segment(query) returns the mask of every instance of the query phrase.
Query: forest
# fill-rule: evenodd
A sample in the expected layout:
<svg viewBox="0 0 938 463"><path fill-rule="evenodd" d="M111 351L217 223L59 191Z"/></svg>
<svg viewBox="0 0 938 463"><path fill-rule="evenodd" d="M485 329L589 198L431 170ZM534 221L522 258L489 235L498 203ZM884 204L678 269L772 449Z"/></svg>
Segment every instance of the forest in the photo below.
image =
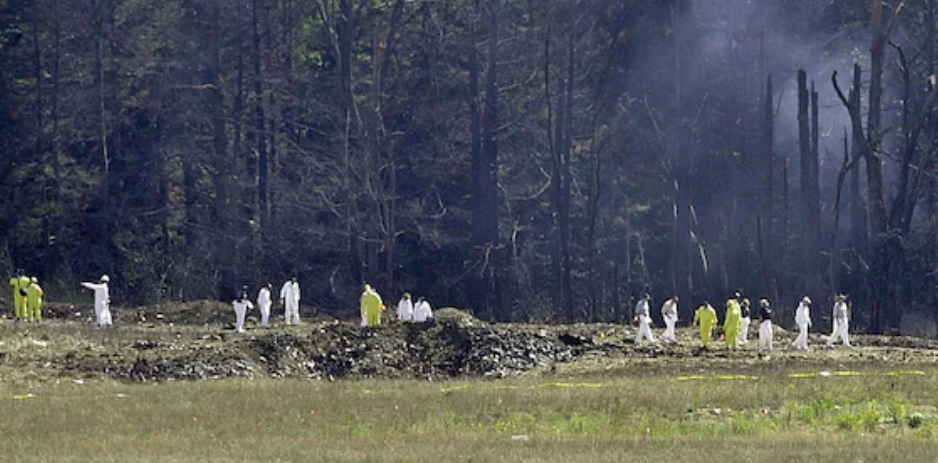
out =
<svg viewBox="0 0 938 463"><path fill-rule="evenodd" d="M849 294L856 327L872 333L896 333L906 316L938 321L938 84L938 2L917 0L27 0L0 0L0 270L38 275L50 298L77 292L78 282L110 274L113 300L120 305L234 297L236 289L298 276L306 305L337 314L356 310L362 283L370 283L390 302L406 291L498 321L622 321L639 295L649 292L657 302L678 294L683 321L707 298L717 307L735 290L785 309L807 294L825 314L835 293Z"/></svg>

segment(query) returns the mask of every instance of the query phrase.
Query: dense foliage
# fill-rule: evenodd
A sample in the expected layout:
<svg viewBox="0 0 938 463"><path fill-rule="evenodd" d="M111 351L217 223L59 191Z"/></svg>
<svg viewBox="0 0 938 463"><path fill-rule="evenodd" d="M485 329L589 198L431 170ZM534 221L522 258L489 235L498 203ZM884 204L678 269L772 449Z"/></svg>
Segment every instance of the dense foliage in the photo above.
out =
<svg viewBox="0 0 938 463"><path fill-rule="evenodd" d="M299 276L306 303L334 310L355 307L361 283L368 280L390 299L405 290L494 319L619 319L638 293L682 296L682 319L705 298L719 302L735 289L788 306L807 293L826 308L834 292L850 292L857 321L877 332L898 327L901 311L938 307L938 192L935 181L938 126L934 105L938 5L918 1L885 6L878 0L625 0L73 0L0 0L0 221L0 264L9 272L20 267L61 289L105 272L113 276L115 298L127 303L200 298L231 298L236 287ZM857 91L850 93L853 63L861 65ZM835 70L845 98L839 99L830 81Z"/></svg>

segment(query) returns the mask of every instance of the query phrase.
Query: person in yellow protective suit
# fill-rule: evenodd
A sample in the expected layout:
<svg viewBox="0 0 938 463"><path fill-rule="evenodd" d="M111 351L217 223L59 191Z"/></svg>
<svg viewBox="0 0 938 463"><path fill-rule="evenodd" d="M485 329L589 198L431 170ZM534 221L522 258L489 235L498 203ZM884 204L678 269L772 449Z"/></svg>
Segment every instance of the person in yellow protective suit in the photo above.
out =
<svg viewBox="0 0 938 463"><path fill-rule="evenodd" d="M726 305L726 315L724 323L725 338L727 345L730 349L736 349L738 346L738 338L742 323L742 315L739 300L740 296L737 292L733 297L727 300Z"/></svg>
<svg viewBox="0 0 938 463"><path fill-rule="evenodd" d="M30 279L26 276L24 274L23 270L18 270L16 275L10 281L14 294L14 305L15 319L18 321L27 320L27 291L30 284Z"/></svg>
<svg viewBox="0 0 938 463"><path fill-rule="evenodd" d="M693 323L694 327L699 325L701 339L705 348L708 347L712 337L714 329L717 324L717 315L715 310L709 303L709 301L705 301L695 312Z"/></svg>
<svg viewBox="0 0 938 463"><path fill-rule="evenodd" d="M43 291L41 287L39 286L37 277L31 277L31 282L27 289L27 294L26 298L27 302L27 316L30 321L42 321L42 313Z"/></svg>
<svg viewBox="0 0 938 463"><path fill-rule="evenodd" d="M369 284L365 284L363 292L360 299L360 308L363 318L363 326L376 326L380 325L380 321L381 307L383 306L383 302L380 296Z"/></svg>

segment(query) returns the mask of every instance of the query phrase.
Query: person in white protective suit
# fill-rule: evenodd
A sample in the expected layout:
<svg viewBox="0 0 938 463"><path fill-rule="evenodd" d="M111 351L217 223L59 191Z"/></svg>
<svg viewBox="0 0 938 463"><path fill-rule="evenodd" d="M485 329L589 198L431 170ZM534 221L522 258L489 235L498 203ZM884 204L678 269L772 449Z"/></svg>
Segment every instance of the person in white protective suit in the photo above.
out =
<svg viewBox="0 0 938 463"><path fill-rule="evenodd" d="M257 306L261 314L261 326L264 328L270 328L270 324L269 320L272 301L271 298L271 284L267 283L266 285L262 285L258 293L257 300Z"/></svg>
<svg viewBox="0 0 938 463"><path fill-rule="evenodd" d="M664 341L670 343L676 343L675 325L678 319L678 305L679 299L677 295L675 295L664 302L661 308L661 312L666 328L662 336Z"/></svg>
<svg viewBox="0 0 938 463"><path fill-rule="evenodd" d="M759 333L759 347L760 351L772 352L774 335L772 320L773 312L767 299L764 298L759 301L759 314L760 318Z"/></svg>
<svg viewBox="0 0 938 463"><path fill-rule="evenodd" d="M751 302L747 297L741 300L741 313L742 317L741 322L741 329L738 336L738 345L744 345L748 344L748 335L751 322Z"/></svg>
<svg viewBox="0 0 938 463"><path fill-rule="evenodd" d="M791 347L797 350L808 350L808 330L811 325L810 308L811 301L809 297L804 296L799 304L795 314L795 321L799 329L799 333L796 339L792 342Z"/></svg>
<svg viewBox="0 0 938 463"><path fill-rule="evenodd" d="M649 307L650 295L645 294L636 305L634 316L637 318L639 327L634 343L636 346L640 345L643 340L647 339L650 343L655 344L656 342L650 327L651 321Z"/></svg>
<svg viewBox="0 0 938 463"><path fill-rule="evenodd" d="M110 302L108 285L109 281L108 275L102 275L98 283L82 282L81 285L94 291L95 310L97 326L104 327L112 325L112 319L109 307Z"/></svg>
<svg viewBox="0 0 938 463"><path fill-rule="evenodd" d="M247 310L254 307L248 297L248 291L246 286L240 293L237 299L232 302L232 306L234 310L236 318L235 327L236 332L241 333L245 332L244 323Z"/></svg>
<svg viewBox="0 0 938 463"><path fill-rule="evenodd" d="M414 305L412 301L410 293L405 292L399 302L397 306L397 311L399 321L414 321Z"/></svg>
<svg viewBox="0 0 938 463"><path fill-rule="evenodd" d="M287 325L296 324L300 323L299 311L300 293L300 288L298 283L296 277L292 277L291 279L285 282L280 291L280 299L285 308L285 321Z"/></svg>
<svg viewBox="0 0 938 463"><path fill-rule="evenodd" d="M827 341L827 347L832 349L838 337L840 337L845 347L851 347L849 340L849 314L848 306L846 302L847 296L839 293L835 298L833 309L833 330Z"/></svg>
<svg viewBox="0 0 938 463"><path fill-rule="evenodd" d="M419 322L425 322L433 318L432 310L430 305L421 295L418 300L414 307L414 321Z"/></svg>

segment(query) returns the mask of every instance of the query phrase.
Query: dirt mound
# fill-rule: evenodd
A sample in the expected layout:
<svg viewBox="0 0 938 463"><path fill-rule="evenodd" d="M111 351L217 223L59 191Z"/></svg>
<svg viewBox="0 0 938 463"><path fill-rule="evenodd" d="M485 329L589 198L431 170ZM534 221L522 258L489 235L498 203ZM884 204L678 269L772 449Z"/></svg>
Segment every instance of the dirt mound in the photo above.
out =
<svg viewBox="0 0 938 463"><path fill-rule="evenodd" d="M166 303L125 309L119 308L115 310L116 322L162 324L170 323L182 325L222 325L226 323L231 323L233 311L230 304L226 304L218 301L200 300L199 301Z"/></svg>
<svg viewBox="0 0 938 463"><path fill-rule="evenodd" d="M362 378L451 378L464 376L487 377L502 377L520 373L555 362L566 362L577 356L576 348L561 341L557 335L546 331L532 333L518 332L505 328L492 328L439 320L435 322L398 324L369 328L361 328L348 323L332 322L322 324L304 334L272 332L235 340L231 348L222 352L212 348L182 352L178 355L170 355L161 346L138 342L135 346L140 352L133 364L122 370L115 371L117 377L132 380L169 380L264 375L274 377L307 377L321 379Z"/></svg>
<svg viewBox="0 0 938 463"><path fill-rule="evenodd" d="M754 341L739 351L730 351L719 341L709 349L701 349L696 329L679 328L677 345L634 346L634 327L614 324L534 325L526 324L488 324L459 309L445 308L435 311L436 320L424 323L401 323L394 321L378 327L362 328L356 322L321 318L296 326L277 325L272 329L262 329L249 317L247 333L235 333L231 328L233 316L227 304L206 301L158 305L118 310L114 328L98 329L93 326L92 313L69 305L50 305L47 320L41 323L19 323L0 318L0 381L33 381L46 379L103 377L131 381L163 381L245 377L308 378L335 380L344 378L437 379L468 377L500 378L535 371L577 372L595 369L631 374L654 370L678 372L725 371L766 368L782 363L796 363L809 368L855 367L884 362L912 365L934 365L938 360L938 341L931 339L881 336L854 336L855 349L823 349L824 335L811 334L811 352L792 351L785 348L794 335L778 330L776 342L777 351L768 356L756 350Z"/></svg>
<svg viewBox="0 0 938 463"><path fill-rule="evenodd" d="M452 322L468 326L478 326L485 325L485 322L477 318L470 313L466 311L451 307L447 307L435 310L434 311L434 316L437 321Z"/></svg>
<svg viewBox="0 0 938 463"><path fill-rule="evenodd" d="M43 303L43 317L47 319L81 319L85 317L94 317L94 309L92 305L85 307L67 303Z"/></svg>
<svg viewBox="0 0 938 463"><path fill-rule="evenodd" d="M222 302L206 300L199 300L190 302L176 302L137 307L112 306L111 311L115 324L124 325L155 326L168 324L185 325L213 325L220 326L233 321L232 310L231 306ZM94 320L94 307L92 302L79 304L65 303L44 303L43 308L43 315L45 319L54 320L65 320L86 321L90 322Z"/></svg>

